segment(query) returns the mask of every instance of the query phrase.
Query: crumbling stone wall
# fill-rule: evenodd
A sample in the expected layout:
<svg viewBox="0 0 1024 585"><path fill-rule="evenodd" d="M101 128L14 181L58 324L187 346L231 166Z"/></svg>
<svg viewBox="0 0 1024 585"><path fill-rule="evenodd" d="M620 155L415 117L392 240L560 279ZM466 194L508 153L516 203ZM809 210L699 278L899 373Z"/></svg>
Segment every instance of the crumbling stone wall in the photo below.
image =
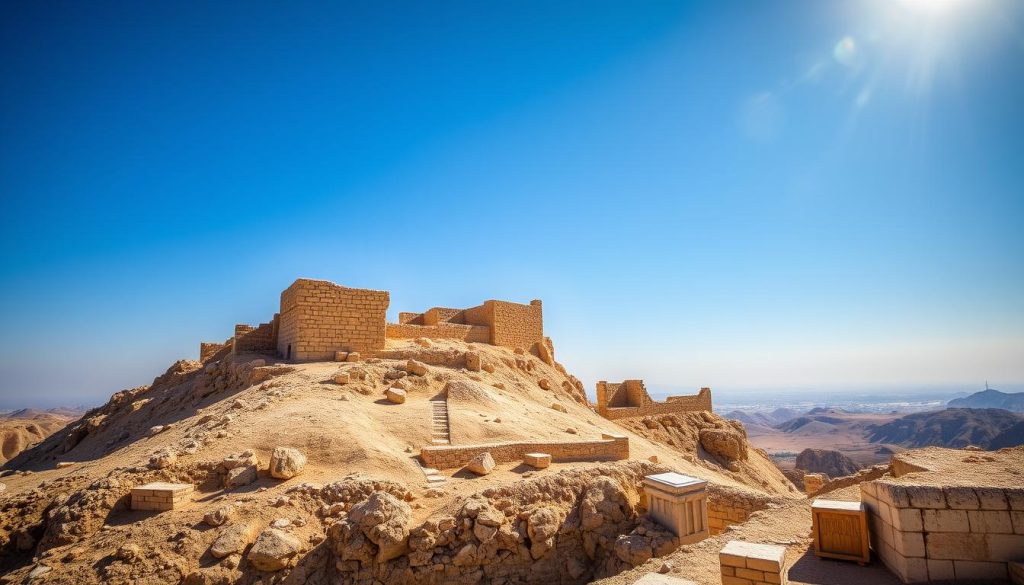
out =
<svg viewBox="0 0 1024 585"><path fill-rule="evenodd" d="M432 326L419 325L412 323L388 323L386 327L386 335L388 339L413 339L422 337L434 339L453 339L467 342L490 343L491 336L490 327L473 325L442 322Z"/></svg>
<svg viewBox="0 0 1024 585"><path fill-rule="evenodd" d="M712 411L711 388L701 388L698 395L670 396L663 402L654 401L648 394L642 380L627 380L621 383L598 382L596 392L598 413L611 420L683 412Z"/></svg>
<svg viewBox="0 0 1024 585"><path fill-rule="evenodd" d="M629 453L628 436L602 434L602 440L589 441L521 442L450 446L428 446L421 449L420 457L426 465L442 469L450 469L464 466L481 453L490 452L495 462L521 461L526 453L541 452L551 454L553 461L595 461L628 459Z"/></svg>
<svg viewBox="0 0 1024 585"><path fill-rule="evenodd" d="M261 324L256 327L245 324L237 324L232 342L232 352L237 353L265 353L272 354L276 352L279 318L276 313L271 322Z"/></svg>
<svg viewBox="0 0 1024 585"><path fill-rule="evenodd" d="M231 352L233 344L233 338L221 343L215 342L200 342L200 362L205 363L214 360L221 359L226 356Z"/></svg>
<svg viewBox="0 0 1024 585"><path fill-rule="evenodd" d="M995 580L1008 578L1008 561L1018 560L1024 548L1024 487L1003 488L991 487L908 485L883 479L861 483L861 498L868 512L872 548L885 564L906 583L937 581Z"/></svg>
<svg viewBox="0 0 1024 585"><path fill-rule="evenodd" d="M288 357L297 360L328 360L333 358L336 351L368 351L384 349L386 336L385 317L389 302L389 292L343 287L323 280L298 279L281 294L281 308L277 350L280 355Z"/></svg>
<svg viewBox="0 0 1024 585"><path fill-rule="evenodd" d="M773 504L782 505L782 499L749 492L732 487L713 484L708 485L708 526L712 535L716 535L725 531L728 526L745 523L754 512L768 508Z"/></svg>
<svg viewBox="0 0 1024 585"><path fill-rule="evenodd" d="M434 307L420 314L399 313L399 324L388 324L388 338L427 337L452 338L464 339L453 335L453 326L467 326L472 328L464 334L473 338L467 341L478 341L500 346L529 350L539 343L544 344L542 302L534 299L529 305L489 299L479 306L466 309Z"/></svg>

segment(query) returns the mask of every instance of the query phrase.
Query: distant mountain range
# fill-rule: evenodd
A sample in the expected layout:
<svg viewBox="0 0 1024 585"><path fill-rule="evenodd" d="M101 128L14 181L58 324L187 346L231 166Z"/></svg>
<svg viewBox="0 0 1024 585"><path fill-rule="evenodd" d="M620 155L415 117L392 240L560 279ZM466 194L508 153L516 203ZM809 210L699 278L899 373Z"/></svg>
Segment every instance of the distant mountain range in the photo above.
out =
<svg viewBox="0 0 1024 585"><path fill-rule="evenodd" d="M745 425L755 425L763 427L771 427L787 421L800 415L799 411L787 408L778 408L770 412L747 412L735 410L725 414L724 417L731 419L738 420Z"/></svg>
<svg viewBox="0 0 1024 585"><path fill-rule="evenodd" d="M947 405L951 408L968 408L989 409L993 408L1002 409L1014 412L1024 413L1024 393L1006 393L993 389L989 389L969 395L967 397L950 400Z"/></svg>
<svg viewBox="0 0 1024 585"><path fill-rule="evenodd" d="M870 442L894 444L912 448L928 446L961 447L972 445L988 449L1024 444L1024 417L1007 410L991 408L949 408L945 410L910 414L884 424L874 425L866 429Z"/></svg>

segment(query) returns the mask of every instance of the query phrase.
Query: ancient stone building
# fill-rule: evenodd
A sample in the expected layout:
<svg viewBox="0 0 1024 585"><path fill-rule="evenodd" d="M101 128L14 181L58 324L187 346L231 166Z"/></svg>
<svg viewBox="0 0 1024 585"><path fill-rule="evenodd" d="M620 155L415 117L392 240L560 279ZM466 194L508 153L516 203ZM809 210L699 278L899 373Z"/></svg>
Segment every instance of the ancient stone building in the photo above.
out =
<svg viewBox="0 0 1024 585"><path fill-rule="evenodd" d="M235 335L223 343L205 342L200 345L200 360L204 362L232 353L262 353L276 355L285 359L304 361L331 360L337 351L368 352L384 349L387 339L429 338L462 340L537 351L550 356L551 348L543 333L542 301L534 300L527 304L489 299L479 306L463 309L435 307L421 313L400 312L399 323L386 323L386 313L390 303L389 292L345 287L326 281L300 278L281 293L280 310L269 322L255 326L240 324L235 326Z"/></svg>
<svg viewBox="0 0 1024 585"><path fill-rule="evenodd" d="M597 410L604 417L612 420L631 417L692 411L712 411L710 388L701 388L697 395L670 396L663 402L654 401L648 393L642 380L626 380L621 383L598 382L596 390Z"/></svg>

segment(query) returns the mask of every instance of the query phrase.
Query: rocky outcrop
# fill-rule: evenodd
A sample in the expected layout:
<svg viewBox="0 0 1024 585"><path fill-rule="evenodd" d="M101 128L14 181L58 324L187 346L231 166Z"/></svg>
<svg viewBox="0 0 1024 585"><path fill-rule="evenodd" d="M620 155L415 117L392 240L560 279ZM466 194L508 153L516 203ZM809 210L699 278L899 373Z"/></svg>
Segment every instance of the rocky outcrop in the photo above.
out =
<svg viewBox="0 0 1024 585"><path fill-rule="evenodd" d="M797 456L794 467L807 473L822 473L832 478L842 477L856 473L861 467L848 457L837 451L817 449L805 449Z"/></svg>
<svg viewBox="0 0 1024 585"><path fill-rule="evenodd" d="M327 537L343 582L362 584L377 581L387 584L466 583L505 580L528 583L584 583L594 578L614 574L650 558L668 553L679 543L672 534L639 516L640 482L643 476L663 469L648 463L633 462L585 469L576 469L499 488L490 488L470 497L454 515L437 515L418 526L409 527L409 510L398 496L376 493L352 507L347 516L330 527Z"/></svg>
<svg viewBox="0 0 1024 585"><path fill-rule="evenodd" d="M302 551L302 543L293 535L275 528L269 528L261 532L247 555L248 561L257 569L263 571L277 571L286 567Z"/></svg>
<svg viewBox="0 0 1024 585"><path fill-rule="evenodd" d="M718 456L728 461L737 461L747 459L747 444L745 435L734 429L704 429L699 432L700 445L710 454Z"/></svg>

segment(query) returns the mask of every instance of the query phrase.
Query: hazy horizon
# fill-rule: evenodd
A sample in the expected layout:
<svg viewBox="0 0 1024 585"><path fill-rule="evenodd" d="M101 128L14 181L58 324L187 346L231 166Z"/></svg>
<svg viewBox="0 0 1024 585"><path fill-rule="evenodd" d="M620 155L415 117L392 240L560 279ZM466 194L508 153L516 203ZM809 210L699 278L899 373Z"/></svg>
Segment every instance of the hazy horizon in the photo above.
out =
<svg viewBox="0 0 1024 585"><path fill-rule="evenodd" d="M645 379L650 387L691 391L709 385L720 399L734 391L885 387L1020 387L1024 382L1024 145L1024 2L798 1L695 4L577 3L324 6L254 3L243 10L217 3L189 6L110 3L9 5L0 26L0 185L5 211L0 217L0 406L99 404L116 390L148 383L177 359L197 357L200 341L224 341L237 323L265 323L278 310L279 292L300 276L392 292L389 317L434 306L469 307L487 299L544 300L545 333L553 338L557 358L592 391L596 380Z"/></svg>

